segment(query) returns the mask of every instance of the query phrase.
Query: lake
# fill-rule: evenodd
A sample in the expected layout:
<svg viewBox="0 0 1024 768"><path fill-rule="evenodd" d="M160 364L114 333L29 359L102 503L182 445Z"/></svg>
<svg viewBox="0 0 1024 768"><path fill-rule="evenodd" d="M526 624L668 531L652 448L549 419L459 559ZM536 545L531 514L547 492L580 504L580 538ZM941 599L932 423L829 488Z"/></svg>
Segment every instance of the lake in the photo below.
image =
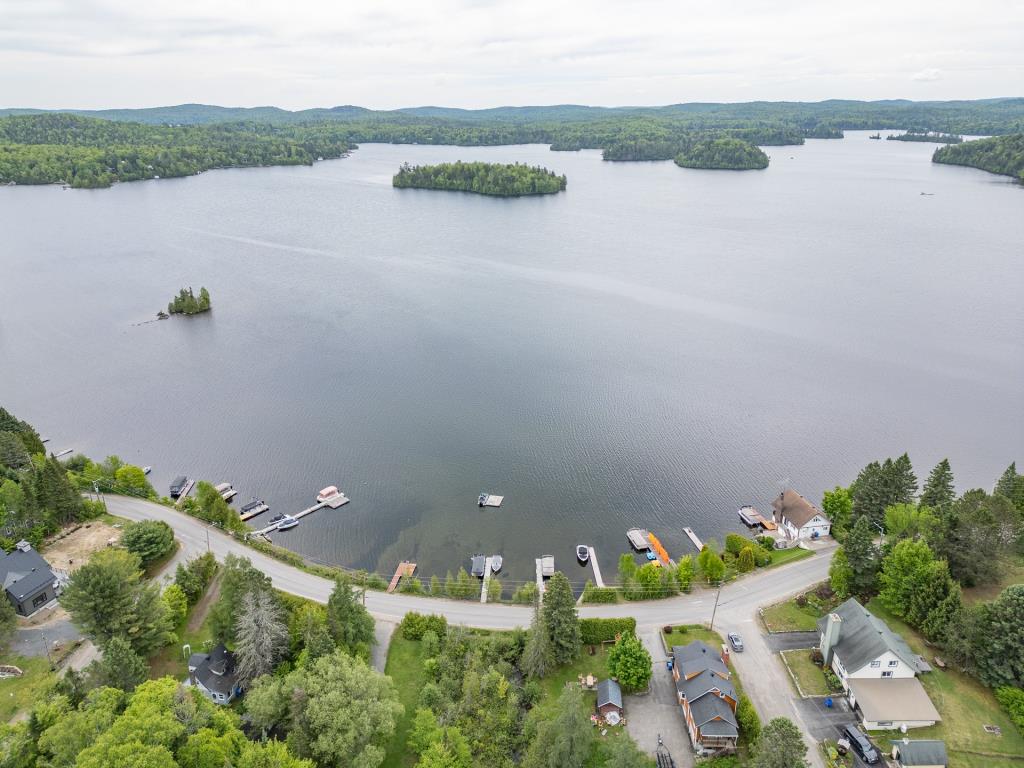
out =
<svg viewBox="0 0 1024 768"><path fill-rule="evenodd" d="M868 132L849 132L845 139L766 149L773 161L763 173L682 170L670 162L606 163L598 152L558 153L541 146L461 147L364 145L345 159L301 167L212 171L192 178L123 184L107 190L63 190L55 186L0 189L0 404L38 427L54 452L66 448L155 467L151 479L162 494L177 473L234 483L240 504L258 494L277 512L300 511L323 485L339 485L353 501L342 509L317 512L274 540L318 561L391 573L400 559L416 560L424 576L459 568L475 553L502 553L507 588L533 576L533 558L550 553L575 583L587 578L572 554L577 542L595 545L606 577L613 578L628 526L648 527L677 555L692 552L683 525L707 540L741 529L735 509L749 502L766 511L782 487L793 487L818 503L824 489L851 482L866 462L909 451L919 478L948 455L960 488L991 487L1007 464L1024 456L1024 189L997 175L929 162L934 145L867 140ZM390 187L398 165L458 160L538 163L568 177L567 192L514 200ZM183 285L209 287L215 310L206 316L147 323ZM506 495L501 509L477 509L483 491Z"/></svg>

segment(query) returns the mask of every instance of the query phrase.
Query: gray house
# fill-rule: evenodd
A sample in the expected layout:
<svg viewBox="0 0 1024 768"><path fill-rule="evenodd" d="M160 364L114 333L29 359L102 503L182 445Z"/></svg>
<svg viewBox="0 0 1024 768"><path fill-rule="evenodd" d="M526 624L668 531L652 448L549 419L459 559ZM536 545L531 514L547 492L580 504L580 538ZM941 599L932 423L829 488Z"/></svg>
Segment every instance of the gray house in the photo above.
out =
<svg viewBox="0 0 1024 768"><path fill-rule="evenodd" d="M0 561L0 575L7 598L13 605L17 614L28 617L56 599L60 591L59 581L44 558L25 541L20 541L12 552L6 554Z"/></svg>
<svg viewBox="0 0 1024 768"><path fill-rule="evenodd" d="M191 655L188 664L190 681L201 693L217 704L226 705L242 694L242 690L237 678L234 656L221 642L209 654L195 653Z"/></svg>

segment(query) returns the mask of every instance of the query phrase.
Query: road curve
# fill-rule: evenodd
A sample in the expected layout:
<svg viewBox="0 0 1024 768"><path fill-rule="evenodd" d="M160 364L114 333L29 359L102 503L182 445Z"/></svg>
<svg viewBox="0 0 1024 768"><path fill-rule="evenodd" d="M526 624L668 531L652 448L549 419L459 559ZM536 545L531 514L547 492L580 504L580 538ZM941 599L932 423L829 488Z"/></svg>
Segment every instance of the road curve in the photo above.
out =
<svg viewBox="0 0 1024 768"><path fill-rule="evenodd" d="M131 520L163 520L172 527L186 557L201 554L209 548L221 561L229 552L248 557L254 566L268 575L277 589L322 603L326 602L333 587L332 581L305 572L248 547L219 530L181 512L149 501L129 497L109 495L106 500L109 513ZM375 618L397 622L409 611L443 614L450 623L490 629L509 629L529 626L532 614L530 607L451 600L368 590L365 605ZM782 599L826 578L832 549L827 549L810 558L741 579L722 588L718 607L719 615L751 615L757 607ZM581 606L579 612L582 617L636 617L639 627L651 627L669 624L706 622L711 618L715 596L714 590L697 590L692 594L656 601L603 605Z"/></svg>

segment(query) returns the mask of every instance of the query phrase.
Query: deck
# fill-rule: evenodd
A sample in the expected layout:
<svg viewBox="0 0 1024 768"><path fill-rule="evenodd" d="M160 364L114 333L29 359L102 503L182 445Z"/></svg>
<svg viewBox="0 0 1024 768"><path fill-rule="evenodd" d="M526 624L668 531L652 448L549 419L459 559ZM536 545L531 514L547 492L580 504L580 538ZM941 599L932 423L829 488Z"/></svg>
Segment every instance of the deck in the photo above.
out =
<svg viewBox="0 0 1024 768"><path fill-rule="evenodd" d="M488 600L488 588L492 574L492 564L493 560L492 556L485 557L484 572L482 580L480 603L486 604Z"/></svg>
<svg viewBox="0 0 1024 768"><path fill-rule="evenodd" d="M403 561L398 565L386 591L388 593L393 593L399 585L401 578L406 577L412 577L416 570L418 564L407 561Z"/></svg>
<svg viewBox="0 0 1024 768"><path fill-rule="evenodd" d="M589 561L592 567L594 574L596 587L603 588L605 587L596 554L596 551L594 547L588 547L589 553Z"/></svg>
<svg viewBox="0 0 1024 768"><path fill-rule="evenodd" d="M244 522L269 510L271 508L265 503L261 503L261 504L246 512L240 512L240 520Z"/></svg>
<svg viewBox="0 0 1024 768"><path fill-rule="evenodd" d="M486 494L482 504L479 506L496 507L500 507L505 496L500 495Z"/></svg>
<svg viewBox="0 0 1024 768"><path fill-rule="evenodd" d="M627 538L632 547L638 551L644 551L650 548L647 538L647 530L638 528L633 528L626 531Z"/></svg>
<svg viewBox="0 0 1024 768"><path fill-rule="evenodd" d="M289 515L295 519L301 519L301 518L327 506L328 506L326 502L318 502L318 503L299 512ZM257 535L265 534L277 529L278 523L277 522L253 532Z"/></svg>
<svg viewBox="0 0 1024 768"><path fill-rule="evenodd" d="M186 483L179 494L175 502L176 506L181 504L186 497L190 494L195 485L196 481L192 478L188 478Z"/></svg>
<svg viewBox="0 0 1024 768"><path fill-rule="evenodd" d="M690 527L684 527L683 530L684 532L693 544L699 551L703 549L703 543L695 533Z"/></svg>

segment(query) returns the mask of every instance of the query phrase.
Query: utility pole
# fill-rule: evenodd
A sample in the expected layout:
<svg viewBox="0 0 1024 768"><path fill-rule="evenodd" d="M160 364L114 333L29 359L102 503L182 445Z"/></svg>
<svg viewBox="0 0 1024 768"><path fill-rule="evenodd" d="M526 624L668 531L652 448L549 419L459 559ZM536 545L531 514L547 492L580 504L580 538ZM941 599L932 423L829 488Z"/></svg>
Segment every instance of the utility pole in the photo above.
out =
<svg viewBox="0 0 1024 768"><path fill-rule="evenodd" d="M721 591L722 586L722 582L720 580L718 587L718 589L716 593L716 597L713 609L709 630L713 630L714 622Z"/></svg>
<svg viewBox="0 0 1024 768"><path fill-rule="evenodd" d="M210 543L209 531L209 528L207 528L206 531L206 538L207 548L208 554L211 550Z"/></svg>
<svg viewBox="0 0 1024 768"><path fill-rule="evenodd" d="M49 647L48 641L44 633L41 632L40 635L41 639L48 661L51 670L54 669L54 666Z"/></svg>

